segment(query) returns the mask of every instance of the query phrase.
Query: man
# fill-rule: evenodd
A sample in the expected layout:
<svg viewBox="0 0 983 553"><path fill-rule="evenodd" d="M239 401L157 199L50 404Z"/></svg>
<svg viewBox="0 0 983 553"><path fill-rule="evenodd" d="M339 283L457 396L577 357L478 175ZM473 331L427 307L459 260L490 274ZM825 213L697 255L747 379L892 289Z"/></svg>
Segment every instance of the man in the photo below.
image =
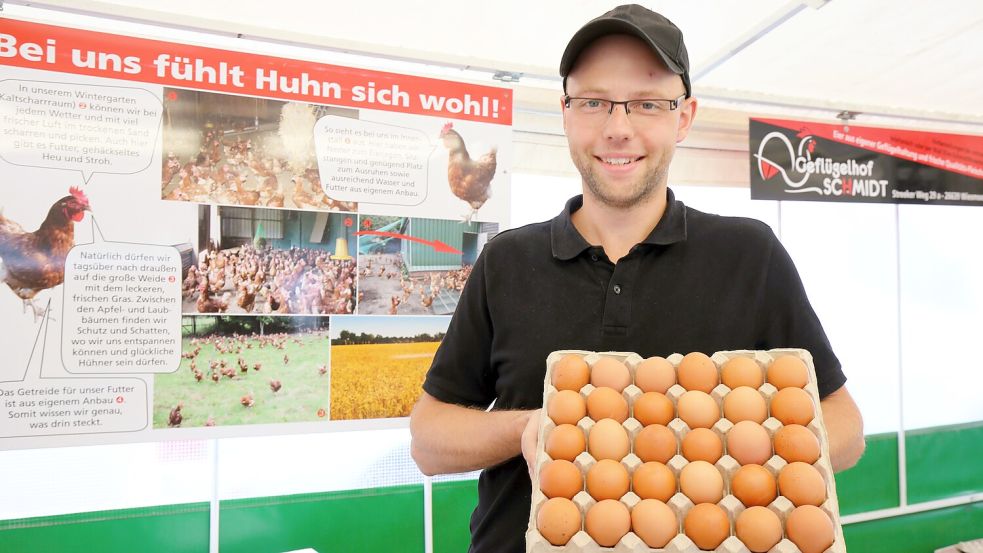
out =
<svg viewBox="0 0 983 553"><path fill-rule="evenodd" d="M846 380L787 254L768 227L755 220L708 215L686 207L667 188L667 174L676 144L686 137L698 108L690 90L688 58L681 33L668 19L639 6L621 6L587 24L572 38L561 60L560 73L564 77L563 122L573 160L583 178L583 196L570 199L564 212L551 221L504 232L488 244L476 264L411 416L412 454L423 473L434 474L484 469L479 481L479 503L471 519L472 552L522 552L529 517L531 468L534 458L547 355L554 350L633 351L645 357L679 352L802 347L814 355L834 470L853 465L864 449L861 416L843 384Z"/></svg>

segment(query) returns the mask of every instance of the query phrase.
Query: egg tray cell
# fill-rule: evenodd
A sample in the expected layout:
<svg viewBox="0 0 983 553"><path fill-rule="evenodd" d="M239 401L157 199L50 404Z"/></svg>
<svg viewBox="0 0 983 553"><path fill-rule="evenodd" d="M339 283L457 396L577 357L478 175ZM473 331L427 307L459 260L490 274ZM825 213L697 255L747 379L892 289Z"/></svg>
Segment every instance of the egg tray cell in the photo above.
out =
<svg viewBox="0 0 983 553"><path fill-rule="evenodd" d="M551 545L537 530L536 519L539 509L548 499L540 489L539 474L543 466L552 460L544 449L547 436L557 426L548 416L545 407L557 390L551 383L552 369L558 360L569 354L579 355L590 365L602 357L617 359L628 367L633 381L622 394L628 402L631 415L635 399L642 395L641 389L634 385L635 369L644 359L635 353L564 350L551 353L547 359L543 404L538 433L538 448L532 484L532 499L526 538L526 553L699 553L703 551L683 532L682 522L694 503L679 490L679 474L689 462L679 451L665 463L676 477L677 491L666 503L676 515L679 526L677 535L662 549L652 549L630 530L614 547L601 547L583 528L583 519L587 510L597 502L584 488L572 498L581 514L581 528L564 546ZM806 427L819 439L821 456L812 466L818 470L826 485L826 500L819 506L834 524L834 543L823 553L846 553L832 468L829 459L829 446L825 427L822 421L814 363L808 351L800 349L774 349L766 351L741 350L716 352L711 357L719 373L722 365L733 357L749 357L756 361L764 376L767 366L776 358L787 355L799 357L808 367L808 382L804 388L813 400L814 418ZM734 521L746 507L730 491L730 480L741 465L726 452L715 464L724 479L724 496L717 504L727 513L730 523L729 536L712 552L717 553L751 553L735 534ZM767 508L774 512L782 523L783 537L768 553L802 553L784 534L785 520L795 507L786 497L779 495ZM623 424L632 445L631 452L620 461L631 477L643 461L633 453L635 438L644 426L630 415ZM721 418L710 428L723 439L734 423L723 417L722 401L730 389L722 383L710 391L721 412ZM678 445L690 430L688 425L677 416L667 426L675 435ZM574 464L580 469L582 478L597 461L585 450L574 459ZM776 453L762 465L776 477L787 462ZM772 439L783 423L770 415L762 424ZM665 394L675 406L685 389L677 383L668 389ZM642 500L631 490L619 499L630 510ZM770 401L777 389L766 381L758 390L767 400L770 414ZM586 415L577 424L587 437L595 422ZM665 358L677 369L684 356L678 353ZM594 388L590 383L580 389L580 394L586 398Z"/></svg>

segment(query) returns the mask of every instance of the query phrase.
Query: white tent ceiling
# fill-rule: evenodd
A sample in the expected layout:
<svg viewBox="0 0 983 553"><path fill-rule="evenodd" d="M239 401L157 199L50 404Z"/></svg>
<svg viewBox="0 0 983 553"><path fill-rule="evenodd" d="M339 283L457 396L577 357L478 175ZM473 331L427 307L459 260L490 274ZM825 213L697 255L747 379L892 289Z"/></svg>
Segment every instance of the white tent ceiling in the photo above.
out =
<svg viewBox="0 0 983 553"><path fill-rule="evenodd" d="M661 0L643 2L673 20L685 33L693 69L695 94L713 106L750 111L767 111L768 106L814 108L827 116L843 110L859 112L858 124L871 114L890 115L907 126L939 128L935 121L969 123L964 130L978 134L983 130L983 2L959 0ZM494 2L465 0L363 0L356 2L170 0L166 2L55 0L35 2L8 2L223 33L459 68L522 73L518 88L551 88L546 105L555 110L556 66L567 40L585 21L611 8L616 2L588 0L547 1L499 0ZM520 107L524 96L517 90ZM535 104L534 94L525 101Z"/></svg>

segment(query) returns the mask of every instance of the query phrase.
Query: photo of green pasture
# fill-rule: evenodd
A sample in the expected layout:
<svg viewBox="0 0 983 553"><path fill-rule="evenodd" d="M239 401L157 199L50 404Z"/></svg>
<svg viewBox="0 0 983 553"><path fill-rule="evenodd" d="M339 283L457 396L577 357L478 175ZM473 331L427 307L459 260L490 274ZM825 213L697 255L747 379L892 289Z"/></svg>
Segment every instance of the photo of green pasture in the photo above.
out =
<svg viewBox="0 0 983 553"><path fill-rule="evenodd" d="M183 318L182 337L182 358L178 371L156 375L154 382L153 427L158 428L280 423L329 420L329 342L327 317L189 316Z"/></svg>

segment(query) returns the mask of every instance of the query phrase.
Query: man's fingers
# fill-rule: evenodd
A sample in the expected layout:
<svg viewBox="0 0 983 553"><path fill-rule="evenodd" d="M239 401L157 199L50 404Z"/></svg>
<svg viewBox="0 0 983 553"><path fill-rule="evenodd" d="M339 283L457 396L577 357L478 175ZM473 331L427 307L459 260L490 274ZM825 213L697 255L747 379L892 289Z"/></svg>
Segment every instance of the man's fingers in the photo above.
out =
<svg viewBox="0 0 983 553"><path fill-rule="evenodd" d="M538 442L538 435L540 415L541 410L537 409L529 413L527 421L521 437L521 447L522 453L526 461L530 479L532 482Z"/></svg>

